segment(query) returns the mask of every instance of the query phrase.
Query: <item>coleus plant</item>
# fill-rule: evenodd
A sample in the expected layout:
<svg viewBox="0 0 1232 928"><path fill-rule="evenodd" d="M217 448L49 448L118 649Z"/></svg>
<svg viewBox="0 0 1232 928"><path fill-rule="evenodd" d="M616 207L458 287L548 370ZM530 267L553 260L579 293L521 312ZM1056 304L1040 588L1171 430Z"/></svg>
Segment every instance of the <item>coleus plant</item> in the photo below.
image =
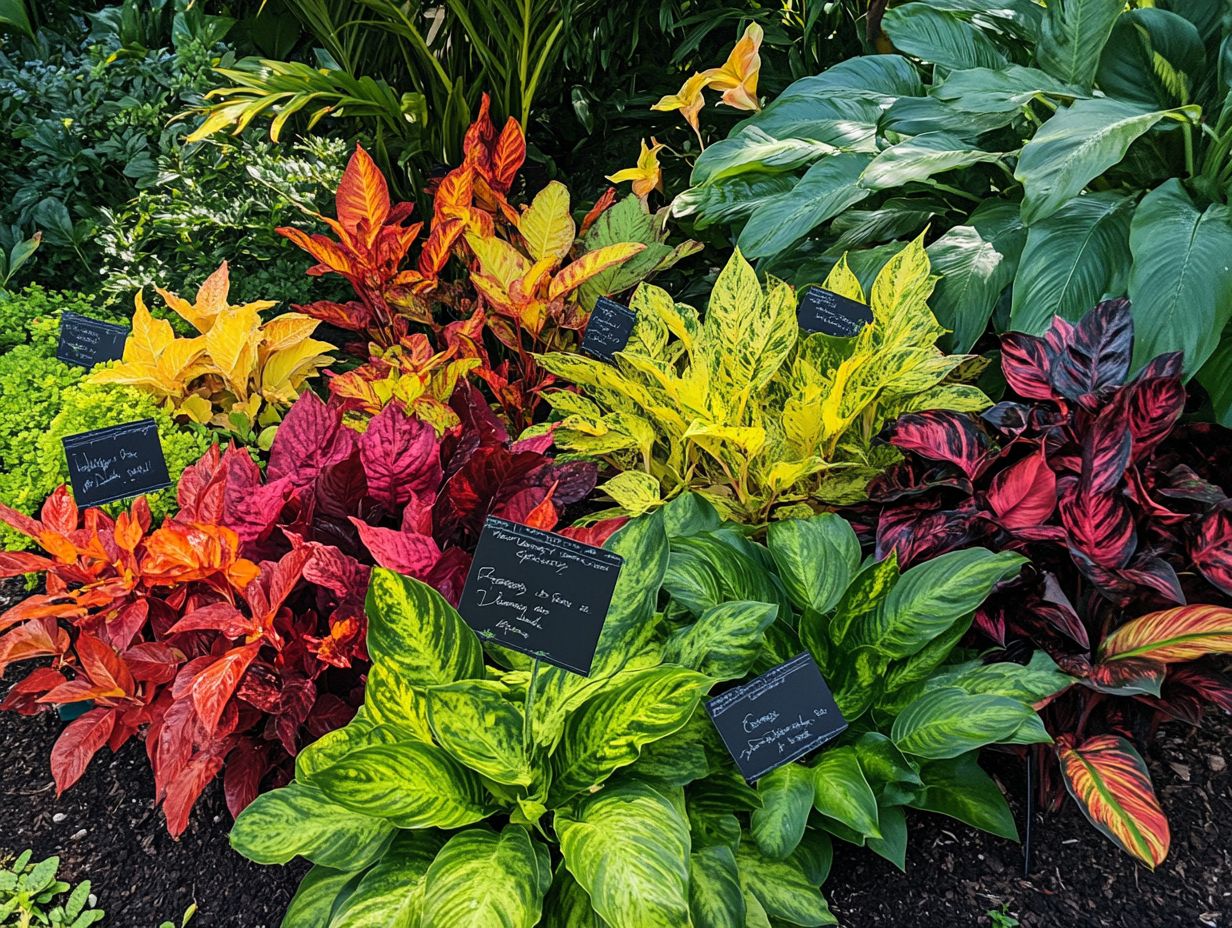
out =
<svg viewBox="0 0 1232 928"><path fill-rule="evenodd" d="M1028 555L1033 566L980 611L975 627L1002 647L1046 652L1081 682L1051 704L1043 715L1058 741L1053 749L1064 783L1097 828L1152 867L1168 852L1168 827L1143 760L1131 742L1146 738L1161 719L1176 718L1197 724L1207 705L1232 711L1232 683L1197 660L1206 654L1232 651L1232 504L1215 482L1222 468L1202 451L1215 437L1175 435L1186 400L1179 354L1160 355L1130 379L1134 324L1125 300L1103 302L1074 325L1056 316L1044 337L1012 334L1002 339L1002 370L1015 398L998 404L980 417L935 411L906 415L893 428L891 442L909 457L871 485L869 509L879 556L896 556L904 564L977 545ZM1051 766L1042 781L1058 802L1063 798Z"/></svg>
<svg viewBox="0 0 1232 928"><path fill-rule="evenodd" d="M727 515L753 523L813 505L861 499L868 480L898 458L894 448L874 441L883 425L907 411L931 408L979 410L991 402L977 388L956 381L963 356L946 356L934 346L942 330L926 304L935 280L919 239L890 260L867 294L844 261L824 281L827 289L869 305L874 319L852 338L799 331L794 289L772 278L764 287L738 249L716 280L704 318L657 287L641 285L630 302L638 317L629 341L613 365L576 354L554 353L540 357L541 366L583 390L550 392L546 398L561 419L555 435L558 446L609 463L622 472L602 486L624 514L644 513L687 489L700 493Z"/></svg>
<svg viewBox="0 0 1232 928"><path fill-rule="evenodd" d="M365 665L363 601L373 561L425 579L456 601L483 521L490 514L550 530L564 508L586 495L595 484L594 467L583 462L558 465L544 455L550 435L514 444L472 388L454 394L461 423L444 436L392 405L371 420L362 435L343 426L342 414L306 391L290 410L276 433L264 473L242 449L211 450L180 477L178 516L154 530L143 499L114 520L95 508L81 516L63 486L50 498L39 521L0 507L0 518L41 545L51 555L0 554L3 576L43 571L48 589L0 615L0 666L50 655L53 666L36 669L12 688L3 706L30 713L43 706L93 700L94 706L65 730L52 752L52 768L60 791L70 787L103 744L114 750L142 730L170 832L182 833L199 793L222 769L229 808L238 814L264 782L286 781L291 759L305 741L347 722L360 696ZM615 526L599 526L588 537L601 537Z"/></svg>
<svg viewBox="0 0 1232 928"><path fill-rule="evenodd" d="M164 401L170 411L195 422L246 434L253 432L253 425L272 426L302 391L306 380L334 360L325 353L334 346L310 337L320 322L301 313L287 312L262 322L259 313L276 305L276 301L260 301L238 305L229 304L229 268L225 261L200 287L193 303L161 288L156 288L168 306L199 331L197 337L177 337L168 321L152 317L138 291L131 333L126 341L122 360L93 372L90 382L132 385Z"/></svg>

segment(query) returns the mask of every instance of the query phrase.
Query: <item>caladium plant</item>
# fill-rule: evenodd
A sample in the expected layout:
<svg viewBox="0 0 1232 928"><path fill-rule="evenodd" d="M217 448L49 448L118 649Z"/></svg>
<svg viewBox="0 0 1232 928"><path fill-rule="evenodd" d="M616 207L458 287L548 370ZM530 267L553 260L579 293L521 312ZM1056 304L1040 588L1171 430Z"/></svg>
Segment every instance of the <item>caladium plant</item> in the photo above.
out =
<svg viewBox="0 0 1232 928"><path fill-rule="evenodd" d="M1155 357L1130 380L1134 322L1125 300L1098 305L1075 325L1056 316L1044 337L1012 334L1002 340L1002 370L1016 398L998 404L979 417L936 411L907 415L894 424L890 441L909 456L869 487L877 552L906 564L975 545L1024 553L1033 562L1020 581L991 600L977 616L976 628L1002 647L1044 650L1081 682L1045 711L1064 781L1093 823L1128 851L1154 867L1169 847L1167 825L1141 757L1130 743L1161 719L1179 718L1196 724L1207 705L1232 711L1232 683L1197 660L1208 653L1232 651L1232 518L1232 504L1218 485L1219 465L1206 466L1200 446L1219 442L1214 435L1187 437L1178 425L1186 400L1179 354ZM1058 802L1062 794L1051 775L1044 780Z"/></svg>

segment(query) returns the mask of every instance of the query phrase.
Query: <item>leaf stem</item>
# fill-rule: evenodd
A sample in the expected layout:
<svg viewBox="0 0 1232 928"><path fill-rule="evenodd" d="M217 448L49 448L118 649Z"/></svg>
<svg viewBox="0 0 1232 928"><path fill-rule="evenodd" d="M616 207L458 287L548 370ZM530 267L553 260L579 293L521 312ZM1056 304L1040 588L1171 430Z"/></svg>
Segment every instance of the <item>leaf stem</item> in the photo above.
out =
<svg viewBox="0 0 1232 928"><path fill-rule="evenodd" d="M533 745L533 713L535 701L537 677L540 669L540 661L537 657L533 662L530 681L528 686L525 705L524 734L524 751L528 759Z"/></svg>

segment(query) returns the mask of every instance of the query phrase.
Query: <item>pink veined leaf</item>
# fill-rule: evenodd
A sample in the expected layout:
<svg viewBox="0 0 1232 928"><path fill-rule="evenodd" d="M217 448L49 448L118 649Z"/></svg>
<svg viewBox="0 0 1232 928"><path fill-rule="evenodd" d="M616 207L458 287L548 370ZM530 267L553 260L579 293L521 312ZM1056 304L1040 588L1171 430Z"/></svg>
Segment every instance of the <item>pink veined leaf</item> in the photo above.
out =
<svg viewBox="0 0 1232 928"><path fill-rule="evenodd" d="M1121 299L1102 302L1085 316L1074 328L1072 336L1053 358L1050 375L1051 384L1059 394L1089 409L1098 408L1098 398L1124 383L1129 370L1133 343L1133 326L1128 300Z"/></svg>
<svg viewBox="0 0 1232 928"><path fill-rule="evenodd" d="M1020 396L1026 399L1050 400L1056 398L1049 377L1051 363L1045 342L1040 338L1020 333L1009 333L1001 338L1001 354L1003 374L1011 388Z"/></svg>
<svg viewBox="0 0 1232 928"><path fill-rule="evenodd" d="M285 476L296 486L303 486L313 481L325 467L349 457L355 442L354 432L343 426L340 414L330 409L310 390L305 390L293 405L278 428L270 453L267 478L271 482Z"/></svg>
<svg viewBox="0 0 1232 928"><path fill-rule="evenodd" d="M433 426L404 414L399 404L390 404L370 421L368 428L359 438L359 447L369 492L373 499L394 511L415 494L434 494L439 487L442 477L439 446Z"/></svg>
<svg viewBox="0 0 1232 928"><path fill-rule="evenodd" d="M378 565L423 580L441 557L441 551L435 540L430 536L371 526L352 516L351 521L359 532L361 540Z"/></svg>
<svg viewBox="0 0 1232 928"><path fill-rule="evenodd" d="M1050 517L1056 505L1056 478L1041 450L996 474L992 481L988 495L989 504L998 517L1001 524L1008 529L1039 525Z"/></svg>
<svg viewBox="0 0 1232 928"><path fill-rule="evenodd" d="M906 451L913 451L928 459L950 463L961 469L968 477L973 477L981 470L988 447L988 439L973 417L945 410L933 410L925 412L908 414L900 418L894 426L891 441L897 447Z"/></svg>

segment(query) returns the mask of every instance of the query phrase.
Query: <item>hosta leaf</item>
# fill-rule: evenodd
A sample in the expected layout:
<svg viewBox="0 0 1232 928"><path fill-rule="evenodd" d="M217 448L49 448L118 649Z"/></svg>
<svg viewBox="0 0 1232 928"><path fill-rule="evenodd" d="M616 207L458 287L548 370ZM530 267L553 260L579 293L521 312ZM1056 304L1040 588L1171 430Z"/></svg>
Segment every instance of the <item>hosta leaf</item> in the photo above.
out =
<svg viewBox="0 0 1232 928"><path fill-rule="evenodd" d="M996 783L982 770L977 761L977 752L973 751L956 758L927 764L920 773L925 785L924 791L910 802L911 807L948 816L964 823L1010 840L1018 840L1018 833L1013 814Z"/></svg>
<svg viewBox="0 0 1232 928"><path fill-rule="evenodd" d="M478 639L449 603L430 586L383 568L374 568L365 606L369 619L367 641L368 650L374 662L386 664L395 669L411 684L421 686L447 683L483 675L482 649Z"/></svg>
<svg viewBox="0 0 1232 928"><path fill-rule="evenodd" d="M894 721L891 734L896 746L906 754L929 759L949 759L985 745L1000 742L1010 737L1034 713L1031 708L1014 699L984 694L969 694L955 687L944 687L928 693L909 704Z"/></svg>
<svg viewBox="0 0 1232 928"><path fill-rule="evenodd" d="M230 833L231 846L247 858L261 864L284 864L296 856L302 856L319 866L351 871L359 870L379 858L395 831L394 825L383 818L357 814L332 801L321 790L298 783L293 784L258 796L238 817Z"/></svg>
<svg viewBox="0 0 1232 928"><path fill-rule="evenodd" d="M957 687L971 694L982 693L1016 699L1028 705L1037 704L1073 683L1073 678L1059 670L1051 657L1041 650L1033 653L1027 666L1005 661L985 664L976 662L935 675L928 681L927 689L935 689L948 686Z"/></svg>
<svg viewBox="0 0 1232 928"><path fill-rule="evenodd" d="M546 847L533 841L525 828L509 824L499 834L483 829L469 829L452 836L430 865L424 878L422 923L437 928L532 928L539 924L545 894L553 879Z"/></svg>
<svg viewBox="0 0 1232 928"><path fill-rule="evenodd" d="M770 173L789 171L814 162L824 156L835 152L834 146L823 142L797 138L776 139L754 125L710 145L699 155L694 165L690 183L695 185L712 182L751 171Z"/></svg>
<svg viewBox="0 0 1232 928"><path fill-rule="evenodd" d="M695 669L716 681L731 680L744 675L749 669L761 649L764 630L775 620L778 610L776 605L766 603L737 601L724 603L708 609L692 624L672 634L664 644L664 661Z"/></svg>
<svg viewBox="0 0 1232 928"><path fill-rule="evenodd" d="M1075 322L1106 294L1123 292L1127 268L1126 253L1134 204L1133 199L1111 192L1098 192L1075 197L1050 216L1034 224L1028 232L1014 286L1011 313L1011 328L1037 335L1046 331L1055 314Z"/></svg>
<svg viewBox="0 0 1232 928"><path fill-rule="evenodd" d="M834 616L829 624L829 637L836 644L841 644L853 626L866 627L873 622L873 614L881 607L900 577L897 554L893 549L885 558L865 565L848 585L837 605Z"/></svg>
<svg viewBox="0 0 1232 928"><path fill-rule="evenodd" d="M407 740L407 732L389 725L375 725L365 715L357 715L353 720L342 728L329 732L306 747L296 756L295 771L297 777L302 783L315 773L335 763L346 755L363 747L379 744L389 744Z"/></svg>
<svg viewBox="0 0 1232 928"><path fill-rule="evenodd" d="M354 812L388 819L401 828L457 828L480 820L490 813L490 805L478 777L455 761L439 747L417 743L365 747L347 755L337 763L315 774L309 783L332 801Z"/></svg>
<svg viewBox="0 0 1232 928"><path fill-rule="evenodd" d="M695 227L700 230L710 225L733 222L744 218L763 205L789 193L798 182L798 178L788 174L744 174L688 189L677 195L671 203L672 215L681 218L695 216Z"/></svg>
<svg viewBox="0 0 1232 928"><path fill-rule="evenodd" d="M964 140L944 132L926 132L904 140L878 153L864 170L859 179L859 184L872 190L881 190L927 180L934 175L980 163L999 160L1002 153L985 151L974 147Z"/></svg>
<svg viewBox="0 0 1232 928"><path fill-rule="evenodd" d="M902 808L898 806L890 806L879 809L879 823L880 837L870 837L867 842L868 848L892 863L901 870L905 872L907 840L907 830L906 817Z"/></svg>
<svg viewBox="0 0 1232 928"><path fill-rule="evenodd" d="M1194 604L1151 613L1130 621L1105 638L1099 649L1100 658L1105 662L1143 660L1164 664L1193 660L1208 654L1232 652L1232 609L1219 606Z"/></svg>
<svg viewBox="0 0 1232 928"><path fill-rule="evenodd" d="M1169 849L1170 837L1168 822L1156 797L1145 762L1129 742L1119 737L1101 734L1076 745L1068 739L1058 745L1058 755L1067 788L1091 823L1109 839L1153 869L1163 861Z"/></svg>
<svg viewBox="0 0 1232 928"><path fill-rule="evenodd" d="M857 754L852 746L845 747L824 751L812 769L814 790L813 802L816 809L824 815L839 822L864 836L879 836L877 798L864 775Z"/></svg>
<svg viewBox="0 0 1232 928"><path fill-rule="evenodd" d="M404 832L399 834L378 863L365 873L343 902L336 908L328 928L419 928L423 907L424 879L433 860L443 844L443 838L432 832Z"/></svg>
<svg viewBox="0 0 1232 928"><path fill-rule="evenodd" d="M722 846L711 846L694 851L690 858L689 905L693 928L746 928L746 907L735 857L730 848Z"/></svg>
<svg viewBox="0 0 1232 928"><path fill-rule="evenodd" d="M985 33L950 10L937 9L924 3L910 3L886 10L882 23L882 29L899 51L953 69L978 68L998 68L1007 64L1006 58Z"/></svg>
<svg viewBox="0 0 1232 928"><path fill-rule="evenodd" d="M1199 212L1179 179L1171 179L1146 195L1135 212L1129 236L1133 264L1127 285L1135 324L1134 367L1140 367L1156 355L1170 351L1183 351L1186 373L1196 372L1217 348L1221 333L1232 317L1232 264L1225 259L1232 249L1232 208L1216 203Z"/></svg>
<svg viewBox="0 0 1232 928"><path fill-rule="evenodd" d="M858 738L852 746L860 763L860 767L867 781L877 795L882 808L914 794L917 787L922 787L923 783L915 766L904 756L887 736L878 732L866 732Z"/></svg>
<svg viewBox="0 0 1232 928"><path fill-rule="evenodd" d="M359 880L359 874L314 865L301 881L283 917L280 928L330 928L330 920L335 910L346 899L349 892Z"/></svg>
<svg viewBox="0 0 1232 928"><path fill-rule="evenodd" d="M1161 110L1109 98L1080 99L1052 116L1023 148L1020 154L1015 177L1024 186L1023 219L1029 225L1050 216L1082 191L1088 183L1122 160L1131 144L1165 118L1191 119L1196 117L1196 107L1184 107L1174 110Z"/></svg>
<svg viewBox="0 0 1232 928"><path fill-rule="evenodd" d="M499 783L528 786L534 775L524 751L523 736L524 721L521 711L504 697L500 686L491 682L472 680L428 689L425 694L428 707L428 718L437 743L469 768Z"/></svg>
<svg viewBox="0 0 1232 928"><path fill-rule="evenodd" d="M749 842L742 842L736 856L738 866L748 892L756 899L768 916L790 924L807 928L838 924L817 886L808 878L799 859L794 855L782 860L771 859L763 855Z"/></svg>
<svg viewBox="0 0 1232 928"><path fill-rule="evenodd" d="M804 519L794 519L771 523L767 536L767 546L789 595L798 608L810 608L819 613L828 612L839 601L859 567L860 557L859 541L849 523L835 514L827 513Z"/></svg>
<svg viewBox="0 0 1232 928"><path fill-rule="evenodd" d="M581 800L573 810L557 812L555 826L566 867L589 894L595 911L613 928L679 928L690 923L688 895L690 839L688 824L674 803L647 785L631 782L603 790Z"/></svg>
<svg viewBox="0 0 1232 928"><path fill-rule="evenodd" d="M592 908L589 895L577 883L563 863L557 866L553 885L545 902L543 928L609 928Z"/></svg>
<svg viewBox="0 0 1232 928"><path fill-rule="evenodd" d="M364 697L364 710L370 721L379 725L391 727L404 734L399 740L414 740L431 744L433 737L427 715L427 701L422 688L415 688L409 684L405 675L394 665L377 663L370 669Z"/></svg>
<svg viewBox="0 0 1232 928"><path fill-rule="evenodd" d="M761 808L754 810L751 820L751 834L764 855L774 858L785 858L795 850L804 834L813 805L816 790L814 772L801 764L789 763L773 771L758 781L757 789L763 803Z"/></svg>
<svg viewBox="0 0 1232 928"><path fill-rule="evenodd" d="M1035 51L1041 68L1061 80L1090 88L1100 59L1100 54L1124 5L1120 0L1057 0L1048 4L1041 27L1039 41Z"/></svg>

